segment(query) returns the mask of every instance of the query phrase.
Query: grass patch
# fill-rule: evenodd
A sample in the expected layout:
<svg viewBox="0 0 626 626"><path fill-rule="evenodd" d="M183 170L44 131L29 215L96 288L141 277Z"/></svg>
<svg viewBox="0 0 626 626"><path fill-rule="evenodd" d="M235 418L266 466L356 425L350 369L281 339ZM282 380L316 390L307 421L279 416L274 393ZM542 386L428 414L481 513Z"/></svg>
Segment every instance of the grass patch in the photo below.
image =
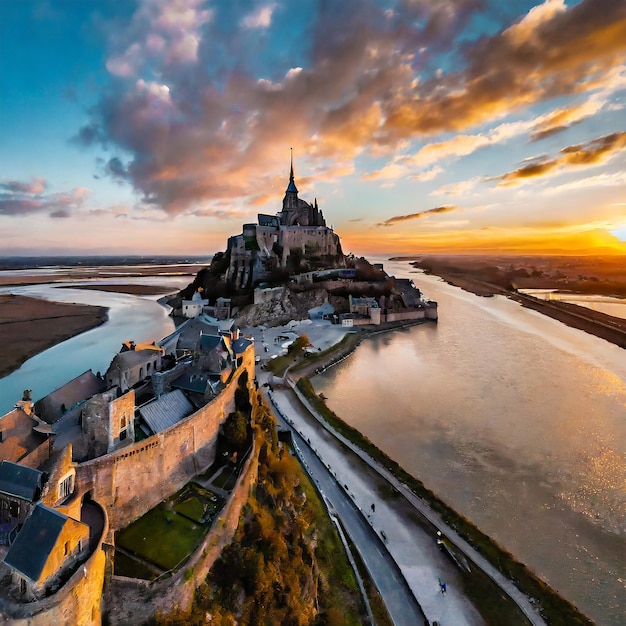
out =
<svg viewBox="0 0 626 626"><path fill-rule="evenodd" d="M121 548L167 571L177 568L196 548L210 527L210 522L217 514L223 505L223 499L193 483L186 486L176 494L147 513L136 521L117 533L116 542Z"/></svg>
<svg viewBox="0 0 626 626"><path fill-rule="evenodd" d="M511 580L525 594L536 601L545 620L552 626L590 626L594 624L572 604L560 596L526 567L468 520L459 514L441 500L420 481L409 474L400 466L372 443L368 438L339 418L316 393L308 378L303 377L298 380L297 387L313 407L330 426L368 454L377 462L389 471L415 494L426 501L433 510L437 512L445 523L453 529L507 578Z"/></svg>
<svg viewBox="0 0 626 626"><path fill-rule="evenodd" d="M115 553L114 568L114 573L117 575L146 580L154 580L158 575L156 571L140 561L119 551Z"/></svg>

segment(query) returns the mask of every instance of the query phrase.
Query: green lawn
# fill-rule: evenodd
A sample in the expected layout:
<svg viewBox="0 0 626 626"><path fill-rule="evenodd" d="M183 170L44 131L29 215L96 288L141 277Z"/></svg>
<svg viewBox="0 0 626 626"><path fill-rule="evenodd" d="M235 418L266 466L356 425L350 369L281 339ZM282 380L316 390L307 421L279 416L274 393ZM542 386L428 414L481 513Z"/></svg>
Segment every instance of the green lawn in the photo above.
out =
<svg viewBox="0 0 626 626"><path fill-rule="evenodd" d="M116 542L120 547L156 565L166 571L176 568L194 551L210 527L212 521L223 504L223 499L195 484L188 484L179 492L147 513L129 526L117 533Z"/></svg>

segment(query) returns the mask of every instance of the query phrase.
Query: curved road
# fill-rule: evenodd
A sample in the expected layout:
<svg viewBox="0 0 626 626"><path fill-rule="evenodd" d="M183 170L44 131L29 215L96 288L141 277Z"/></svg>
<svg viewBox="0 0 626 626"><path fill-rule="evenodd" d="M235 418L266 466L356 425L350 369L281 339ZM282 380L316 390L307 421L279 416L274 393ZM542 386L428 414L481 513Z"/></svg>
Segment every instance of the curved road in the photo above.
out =
<svg viewBox="0 0 626 626"><path fill-rule="evenodd" d="M306 410L291 390L277 388L272 395L274 404L289 421L289 426L302 437L296 440L308 465L309 472L339 516L352 540L358 548L379 590L395 624L405 624L413 626L438 622L443 626L483 626L484 622L479 613L462 591L460 575L456 567L437 547L435 532L418 521L403 498L393 498L388 483L374 472L356 455L320 426ZM447 593L441 594L439 579L446 582ZM258 379L261 385L266 379L266 374L258 371Z"/></svg>

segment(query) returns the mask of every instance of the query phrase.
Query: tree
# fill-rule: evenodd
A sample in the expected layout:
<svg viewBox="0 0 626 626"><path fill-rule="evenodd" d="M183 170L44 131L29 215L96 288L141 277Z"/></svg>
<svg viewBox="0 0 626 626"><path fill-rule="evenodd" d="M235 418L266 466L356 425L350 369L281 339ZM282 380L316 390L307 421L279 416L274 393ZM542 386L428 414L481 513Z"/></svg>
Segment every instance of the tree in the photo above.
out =
<svg viewBox="0 0 626 626"><path fill-rule="evenodd" d="M248 435L247 422L246 417L239 411L229 414L223 425L223 434L226 441L227 445L235 450L242 450L246 447Z"/></svg>
<svg viewBox="0 0 626 626"><path fill-rule="evenodd" d="M307 347L310 347L311 345L308 335L302 334L296 339L292 343L289 347L288 353L293 354L298 354Z"/></svg>

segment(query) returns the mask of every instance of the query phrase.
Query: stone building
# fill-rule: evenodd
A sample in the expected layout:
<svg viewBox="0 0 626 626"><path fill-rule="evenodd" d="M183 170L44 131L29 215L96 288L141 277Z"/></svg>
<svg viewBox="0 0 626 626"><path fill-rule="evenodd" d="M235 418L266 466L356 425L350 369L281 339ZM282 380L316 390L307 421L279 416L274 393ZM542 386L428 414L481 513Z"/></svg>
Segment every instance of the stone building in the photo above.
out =
<svg viewBox="0 0 626 626"><path fill-rule="evenodd" d="M8 461L4 459L0 464L0 524L8 529L23 523L37 500L39 499L43 485L43 472L38 470Z"/></svg>
<svg viewBox="0 0 626 626"><path fill-rule="evenodd" d="M17 402L14 409L0 418L0 459L10 461L35 468L49 457L50 446L49 437L51 430L50 426L37 417L33 409L33 403L30 390L25 390L22 400Z"/></svg>
<svg viewBox="0 0 626 626"><path fill-rule="evenodd" d="M89 550L89 526L39 502L33 509L4 558L4 563L11 571L13 582L25 600L34 600L43 597L61 585L63 574L71 569L73 564L86 557Z"/></svg>
<svg viewBox="0 0 626 626"><path fill-rule="evenodd" d="M125 392L138 383L142 382L149 376L161 370L161 358L164 353L164 349L154 344L142 344L137 346L131 341L123 344L122 349L113 359L105 375L107 388L119 387L121 391Z"/></svg>
<svg viewBox="0 0 626 626"><path fill-rule="evenodd" d="M318 264L325 267L343 266L344 262L339 237L328 227L316 199L312 205L300 198L295 182L292 161L289 181L282 204L282 210L275 215L258 214L258 224L245 224L241 235L229 237L227 252L231 259L226 278L228 283L235 289L252 288L271 277L273 271L281 269L299 273L302 264Z"/></svg>
<svg viewBox="0 0 626 626"><path fill-rule="evenodd" d="M181 307L183 317L191 319L197 317L202 313L203 307L209 304L208 299L203 299L200 291L196 291L190 300L182 300Z"/></svg>

